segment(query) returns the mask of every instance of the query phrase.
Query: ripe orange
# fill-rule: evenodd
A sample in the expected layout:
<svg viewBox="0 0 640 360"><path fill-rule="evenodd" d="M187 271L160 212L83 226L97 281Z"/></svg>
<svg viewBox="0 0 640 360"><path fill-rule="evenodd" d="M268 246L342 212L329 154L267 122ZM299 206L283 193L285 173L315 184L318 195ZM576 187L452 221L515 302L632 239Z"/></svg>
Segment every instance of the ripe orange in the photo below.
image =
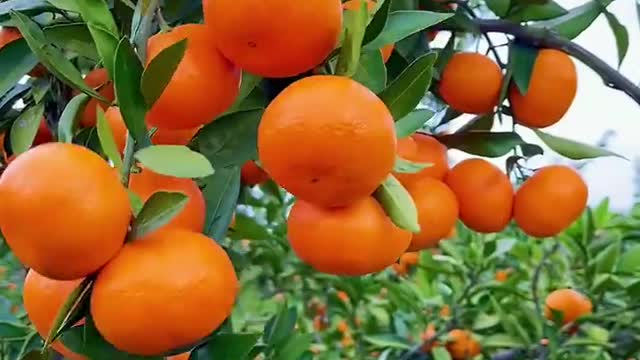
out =
<svg viewBox="0 0 640 360"><path fill-rule="evenodd" d="M344 334L341 340L341 345L346 348L348 347L352 347L354 345L354 341L351 335L349 334Z"/></svg>
<svg viewBox="0 0 640 360"><path fill-rule="evenodd" d="M342 5L344 10L359 11L361 4L361 0L350 0L343 3ZM388 44L380 49L384 63L388 61L391 56L395 46L394 44ZM367 9L370 14L375 8L376 2L371 0L367 0Z"/></svg>
<svg viewBox="0 0 640 360"><path fill-rule="evenodd" d="M46 122L45 118L43 116L40 123L33 142L33 146L35 146L39 145L53 141L53 135Z"/></svg>
<svg viewBox="0 0 640 360"><path fill-rule="evenodd" d="M500 270L496 271L495 278L496 281L502 283L506 282L508 279L511 272L510 269L503 269L505 270Z"/></svg>
<svg viewBox="0 0 640 360"><path fill-rule="evenodd" d="M167 357L167 359L165 360L189 360L190 356L190 352L186 352L181 354Z"/></svg>
<svg viewBox="0 0 640 360"><path fill-rule="evenodd" d="M340 0L309 0L301 1L279 0L262 1L248 0L203 0L205 23L211 27L211 34L223 54L246 71L265 77L287 77L297 75L310 70L322 63L337 45L342 28L342 9Z"/></svg>
<svg viewBox="0 0 640 360"><path fill-rule="evenodd" d="M588 190L587 186L579 174L572 168L560 165L552 165L540 169L530 178L525 181L516 193L514 201L514 219L518 225L526 234L536 237L547 237L556 235L568 227L579 217L586 206L588 195Z"/></svg>
<svg viewBox="0 0 640 360"><path fill-rule="evenodd" d="M269 180L269 175L253 161L248 161L241 167L241 181L246 185L252 186L256 185L261 184Z"/></svg>
<svg viewBox="0 0 640 360"><path fill-rule="evenodd" d="M346 304L350 302L350 299L348 295L345 291L339 290L341 291L337 291L336 295L342 302Z"/></svg>
<svg viewBox="0 0 640 360"><path fill-rule="evenodd" d="M115 91L113 83L109 78L109 75L106 69L102 68L98 68L88 73L84 79L85 83L92 88L96 89L100 95L107 99L110 103L115 100ZM104 103L92 97L88 102L81 117L80 122L83 127L94 127L96 124L97 110L97 106L100 106L104 111L109 105L109 103ZM78 91L74 91L74 96L80 93Z"/></svg>
<svg viewBox="0 0 640 360"><path fill-rule="evenodd" d="M295 82L278 95L268 106L258 127L258 151L264 170L279 184L300 199L324 206L343 206L372 194L391 171L395 162L396 142L394 121L385 104L370 90L349 78L336 76L311 76Z"/></svg>
<svg viewBox="0 0 640 360"><path fill-rule="evenodd" d="M501 232L508 224L512 217L514 190L508 176L493 164L483 159L466 159L453 167L446 177L446 183L456 195L460 211L460 218L465 225L471 229L483 233Z"/></svg>
<svg viewBox="0 0 640 360"><path fill-rule="evenodd" d="M188 41L186 51L172 78L160 97L151 108L147 115L147 123L155 127L171 129L191 129L212 121L232 105L239 92L240 76L240 70L219 52L204 25L198 24L188 24L175 27L171 32L157 34L149 38L147 64L164 49L184 39Z"/></svg>
<svg viewBox="0 0 640 360"><path fill-rule="evenodd" d="M344 320L340 320L338 323L336 329L337 327L338 332L343 333L347 333L351 330L350 329L346 321Z"/></svg>
<svg viewBox="0 0 640 360"><path fill-rule="evenodd" d="M465 113L478 114L491 113L498 102L503 79L500 67L487 56L476 53L456 53L451 58L443 70L439 87L440 96L454 109Z"/></svg>
<svg viewBox="0 0 640 360"><path fill-rule="evenodd" d="M577 89L577 74L575 66L571 58L562 51L551 49L543 49L539 51L535 62L527 93L523 96L514 84L510 87L509 98L515 119L523 125L535 128L542 128L550 126L559 121L569 109L575 97Z"/></svg>
<svg viewBox="0 0 640 360"><path fill-rule="evenodd" d="M110 129L112 133L116 146L120 153L123 153L125 148L128 131L123 119L122 115L118 107L112 106L107 109L105 113L105 118L108 123Z"/></svg>
<svg viewBox="0 0 640 360"><path fill-rule="evenodd" d="M445 238L449 233L454 225L458 217L458 204L454 193L442 182L432 178L426 177L411 183L406 187L417 207L421 232L413 235L408 251L417 251L428 248L436 247L441 239Z"/></svg>
<svg viewBox="0 0 640 360"><path fill-rule="evenodd" d="M232 263L223 249L213 240L201 234L181 229L171 229L155 232L144 238L126 244L115 258L106 265L96 278L91 298L91 314L99 331L107 341L119 349L136 355L156 355L196 343L200 339L212 333L230 314L239 289L239 285Z"/></svg>
<svg viewBox="0 0 640 360"><path fill-rule="evenodd" d="M445 304L446 305L443 305L439 312L439 315L444 318L447 318L451 316L451 310L449 305Z"/></svg>
<svg viewBox="0 0 640 360"><path fill-rule="evenodd" d="M155 192L163 191L174 192L180 192L184 194L188 197L188 201L183 210L161 229L172 228L178 228L190 230L197 232L202 232L204 227L205 215L206 207L203 195L197 184L191 179L180 178L162 175L147 169L143 169L140 173L131 174L129 188L138 195L140 196L143 201L147 201Z"/></svg>
<svg viewBox="0 0 640 360"><path fill-rule="evenodd" d="M326 323L324 320L323 316L319 315L315 315L313 319L313 326L314 330L319 332L325 330L327 326L326 327Z"/></svg>
<svg viewBox="0 0 640 360"><path fill-rule="evenodd" d="M39 274L33 270L29 270L25 279L23 291L23 299L25 310L30 320L42 338L46 339L60 310L66 301L68 297L81 283L82 279L67 281L60 281L47 278ZM52 347L67 359L72 360L83 360L86 358L71 351L59 341L52 343Z"/></svg>
<svg viewBox="0 0 640 360"><path fill-rule="evenodd" d="M96 271L115 255L124 242L131 216L129 200L126 190L120 183L117 175L101 157L85 148L74 144L50 143L32 148L15 159L7 168L0 179L0 227L9 245L20 261L46 277L58 280L71 280L81 278Z"/></svg>
<svg viewBox="0 0 640 360"><path fill-rule="evenodd" d="M404 276L408 274L408 269L406 265L401 263L393 263L391 266L396 275L400 276Z"/></svg>
<svg viewBox="0 0 640 360"><path fill-rule="evenodd" d="M572 289L559 289L549 294L546 299L544 313L546 318L550 320L554 320L553 311L561 312L563 316L563 324L566 324L574 322L579 318L592 312L592 304L590 300L580 293Z"/></svg>
<svg viewBox="0 0 640 360"><path fill-rule="evenodd" d="M430 323L425 330L421 335L421 339L423 343L421 350L425 353L429 353L435 347L440 346L438 341L433 340L437 334L436 329L434 324Z"/></svg>
<svg viewBox="0 0 640 360"><path fill-rule="evenodd" d="M448 333L449 340L446 345L446 347L450 354L453 360L464 360L473 358L481 353L481 347L478 341L474 339L473 334L467 330L454 329Z"/></svg>
<svg viewBox="0 0 640 360"><path fill-rule="evenodd" d="M406 249L410 243L411 234L396 227L386 215L381 207L373 197L367 197L345 207L328 209L315 206L300 199L294 204L288 219L288 233L290 244L297 255L306 263L318 271L331 274L357 276L381 271L393 263Z"/></svg>
<svg viewBox="0 0 640 360"><path fill-rule="evenodd" d="M414 162L432 164L432 165L415 174L394 173L394 175L402 184L407 185L409 182L418 180L424 177L431 177L439 180L443 180L449 168L447 153L447 148L433 137L423 134L415 134L409 137L398 140L398 148L397 152L399 157Z"/></svg>
<svg viewBox="0 0 640 360"><path fill-rule="evenodd" d="M404 264L406 266L414 266L418 264L419 263L420 253L418 252L407 252L403 254L402 254L399 260L400 264Z"/></svg>
<svg viewBox="0 0 640 360"><path fill-rule="evenodd" d="M151 138L153 144L158 145L188 145L191 141L193 137L197 134L201 127L197 126L199 127L184 129L160 129L158 128Z"/></svg>

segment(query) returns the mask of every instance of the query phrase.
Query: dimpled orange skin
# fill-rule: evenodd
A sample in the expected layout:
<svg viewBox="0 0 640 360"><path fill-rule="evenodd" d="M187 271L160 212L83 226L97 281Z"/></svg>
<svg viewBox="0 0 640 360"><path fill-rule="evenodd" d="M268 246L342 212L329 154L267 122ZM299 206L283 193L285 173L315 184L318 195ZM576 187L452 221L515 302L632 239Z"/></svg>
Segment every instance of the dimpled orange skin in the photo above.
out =
<svg viewBox="0 0 640 360"><path fill-rule="evenodd" d="M336 76L311 76L295 82L278 95L268 106L258 127L258 150L263 169L280 185L299 198L323 206L343 206L370 195L382 182L392 170L395 162L396 142L394 121L385 104L370 90L349 78Z"/></svg>
<svg viewBox="0 0 640 360"><path fill-rule="evenodd" d="M464 52L454 54L445 67L440 81L439 90L441 97L453 108L461 112L473 114L481 114L490 113L498 103L503 77L500 67L488 57L477 53L468 53Z"/></svg>
<svg viewBox="0 0 640 360"><path fill-rule="evenodd" d="M474 339L472 334L468 331L458 329L454 329L448 333L449 342L445 345L453 360L464 360L473 358L481 353L481 347L477 340Z"/></svg>
<svg viewBox="0 0 640 360"><path fill-rule="evenodd" d="M191 230L197 232L202 232L204 226L206 206L203 195L197 184L191 179L180 178L162 175L147 169L142 169L141 173L131 174L129 187L131 191L135 192L144 201L148 200L154 193L159 191L178 192L185 194L188 198L188 202L180 213L158 230L170 228L178 228Z"/></svg>
<svg viewBox="0 0 640 360"><path fill-rule="evenodd" d="M442 182L432 178L426 177L411 183L405 187L410 194L417 208L421 232L413 235L408 251L418 251L423 249L436 247L442 238L446 238L458 218L458 204L454 193Z"/></svg>
<svg viewBox="0 0 640 360"><path fill-rule="evenodd" d="M231 106L238 94L240 82L240 70L219 52L210 36L209 32L203 24L188 24L175 27L171 32L157 34L148 39L148 53L147 64L164 49L182 40L187 38L187 49L183 58L162 94L149 111L146 118L148 124L154 127L172 129L191 129L209 123Z"/></svg>
<svg viewBox="0 0 640 360"><path fill-rule="evenodd" d="M98 330L106 340L120 350L139 355L157 355L185 346L192 345L218 328L230 314L239 289L239 285L232 263L223 249L213 240L201 234L181 229L171 229L152 233L144 238L126 244L115 258L107 264L97 276L91 297L91 314Z"/></svg>
<svg viewBox="0 0 640 360"><path fill-rule="evenodd" d="M96 271L114 256L124 242L131 216L129 200L126 190L120 183L116 172L98 155L81 146L61 143L47 143L31 149L14 159L0 178L0 227L9 245L20 261L46 277L58 280L71 280L80 278Z"/></svg>
<svg viewBox="0 0 640 360"><path fill-rule="evenodd" d="M447 148L433 137L422 134L415 134L410 137L404 138L399 140L397 150L398 156L405 160L409 160L414 162L431 164L431 166L425 168L419 172L414 174L402 173L394 173L394 176L403 184L408 184L409 182L418 180L424 177L431 177L440 180L444 179L449 168L447 153Z"/></svg>
<svg viewBox="0 0 640 360"><path fill-rule="evenodd" d="M98 93L110 102L115 101L115 91L113 83L109 78L107 70L103 68L99 68L88 73L84 79L85 83L92 88L97 89ZM99 106L105 111L110 104L99 101L95 98L91 98L86 105L80 120L83 127L92 127L96 126L97 116L97 106ZM74 96L79 94L79 92L74 90Z"/></svg>
<svg viewBox="0 0 640 360"><path fill-rule="evenodd" d="M577 91L577 74L574 62L568 55L560 51L552 49L543 49L539 51L535 62L527 93L523 97L515 85L510 87L509 98L514 116L520 124L535 128L545 128L558 122L568 110L573 102Z"/></svg>
<svg viewBox="0 0 640 360"><path fill-rule="evenodd" d="M381 271L395 262L404 252L409 245L411 234L396 227L386 215L384 211L374 198L368 197L356 201L347 207L328 209L315 206L305 201L297 200L292 209L288 221L288 231L289 241L294 251L301 260L320 272L337 275L358 276Z"/></svg>
<svg viewBox="0 0 640 360"><path fill-rule="evenodd" d="M514 201L514 219L519 227L527 234L534 237L548 237L556 235L571 225L582 213L586 206L588 197L588 188L581 176L572 168L561 165L552 165L540 169L531 177L525 181L516 193Z"/></svg>
<svg viewBox="0 0 640 360"><path fill-rule="evenodd" d="M578 318L592 313L592 304L589 299L577 291L570 289L561 289L553 292L548 295L545 301L545 306L544 313L546 318L550 320L554 319L553 314L553 310L560 312L563 314L562 320L564 324L575 322Z"/></svg>
<svg viewBox="0 0 640 360"><path fill-rule="evenodd" d="M387 63L393 52L395 45L393 44L388 44L380 49L384 63ZM353 11L358 11L361 4L361 0L349 0L349 1L342 3L343 9ZM367 0L367 8L370 15L375 8L376 4L377 3L371 0Z"/></svg>
<svg viewBox="0 0 640 360"><path fill-rule="evenodd" d="M501 232L508 224L512 218L514 190L509 178L497 167L484 159L468 159L459 163L451 169L447 175L445 182L456 195L460 213L460 218L465 225L476 232L487 233Z"/></svg>
<svg viewBox="0 0 640 360"><path fill-rule="evenodd" d="M58 313L66 301L68 297L81 283L82 279L67 281L60 281L47 278L39 274L33 270L29 270L25 279L23 291L23 301L26 312L29 319L43 339L47 337L52 325ZM86 358L69 350L59 341L55 341L52 346L55 350L63 355L66 359L73 360L86 360Z"/></svg>
<svg viewBox="0 0 640 360"><path fill-rule="evenodd" d="M308 0L302 1L280 0L203 0L203 6L205 22L212 30L211 35L224 55L243 69L257 75L276 78L294 76L310 70L322 63L337 45L342 28L342 8L340 0Z"/></svg>
<svg viewBox="0 0 640 360"><path fill-rule="evenodd" d="M261 184L269 180L269 175L253 161L249 160L243 165L241 169L241 181L246 185L252 186L256 185Z"/></svg>

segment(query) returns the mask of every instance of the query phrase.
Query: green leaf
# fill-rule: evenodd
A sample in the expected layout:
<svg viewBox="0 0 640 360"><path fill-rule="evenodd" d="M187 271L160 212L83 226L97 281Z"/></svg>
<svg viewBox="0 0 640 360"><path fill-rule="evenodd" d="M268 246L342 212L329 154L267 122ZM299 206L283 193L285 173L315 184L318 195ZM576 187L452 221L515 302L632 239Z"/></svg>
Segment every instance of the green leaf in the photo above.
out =
<svg viewBox="0 0 640 360"><path fill-rule="evenodd" d="M144 167L160 174L182 178L194 178L205 177L213 174L214 170L211 164L203 154L190 150L187 146L173 145L155 145L137 151L134 156Z"/></svg>
<svg viewBox="0 0 640 360"><path fill-rule="evenodd" d="M115 77L114 69L115 63L114 61L119 39L119 33L118 28L112 16L107 2L103 0L77 0L77 5L83 19L86 23L93 38L97 49L105 67L112 78Z"/></svg>
<svg viewBox="0 0 640 360"><path fill-rule="evenodd" d="M454 148L472 154L488 157L500 157L505 155L519 145L525 143L517 133L511 132L470 131L465 133L435 136L437 140L445 145L449 148Z"/></svg>
<svg viewBox="0 0 640 360"><path fill-rule="evenodd" d="M363 41L363 45L367 44L379 36L386 26L388 21L392 0L379 0L378 3L379 7L366 29Z"/></svg>
<svg viewBox="0 0 640 360"><path fill-rule="evenodd" d="M78 125L79 117L78 115L82 113L86 105L90 98L87 94L79 94L70 100L66 106L61 116L58 126L58 139L60 142L71 143L73 139L74 133Z"/></svg>
<svg viewBox="0 0 640 360"><path fill-rule="evenodd" d="M476 331L482 330L489 329L500 324L500 320L499 316L495 315L489 315L484 313L480 313L474 320L473 325L473 330Z"/></svg>
<svg viewBox="0 0 640 360"><path fill-rule="evenodd" d="M434 114L431 110L422 109L413 111L404 117L395 122L396 135L399 139L407 137L415 133L416 131L421 129L427 121L432 118Z"/></svg>
<svg viewBox="0 0 640 360"><path fill-rule="evenodd" d="M297 318L297 311L295 307L288 307L284 305L279 313L275 315L265 324L263 340L269 347L277 346L281 344L293 334L293 333Z"/></svg>
<svg viewBox="0 0 640 360"><path fill-rule="evenodd" d="M439 347L434 347L432 350L433 359L436 360L450 360L452 359L450 354L449 353L446 349L446 348L438 346Z"/></svg>
<svg viewBox="0 0 640 360"><path fill-rule="evenodd" d="M236 112L225 115L206 125L200 130L192 142L192 147L200 152L212 163L217 167L225 167L233 165L237 166L241 166L247 161L253 159L257 159L257 129L264 110L261 109Z"/></svg>
<svg viewBox="0 0 640 360"><path fill-rule="evenodd" d="M367 2L364 1L360 2L360 9L357 11L348 10L344 12L345 33L336 68L336 74L349 77L354 76L358 68L360 55L365 31L367 25L368 17Z"/></svg>
<svg viewBox="0 0 640 360"><path fill-rule="evenodd" d="M617 262L620 257L621 249L621 245L619 241L615 241L615 242L606 247L605 249L597 254L595 258L596 270L597 273L611 273L616 266Z"/></svg>
<svg viewBox="0 0 640 360"><path fill-rule="evenodd" d="M35 103L40 103L44 98L49 91L51 86L49 79L43 78L38 78L31 82L31 95Z"/></svg>
<svg viewBox="0 0 640 360"><path fill-rule="evenodd" d="M492 349L499 348L519 348L525 345L520 340L508 334L493 334L495 335L490 335L484 338L482 342L483 347Z"/></svg>
<svg viewBox="0 0 640 360"><path fill-rule="evenodd" d="M363 340L379 348L393 348L407 350L411 348L411 347L404 338L398 336L393 334L383 334L379 335L364 335Z"/></svg>
<svg viewBox="0 0 640 360"><path fill-rule="evenodd" d="M617 17L609 11L603 10L605 16L613 32L615 37L618 54L618 66L622 66L621 65L627 53L629 46L629 34L627 28L621 24Z"/></svg>
<svg viewBox="0 0 640 360"><path fill-rule="evenodd" d="M76 0L46 0L50 3L56 7L56 8L68 11L79 13L80 9Z"/></svg>
<svg viewBox="0 0 640 360"><path fill-rule="evenodd" d="M31 50L25 40L20 39L12 42L6 45L0 49L0 69L2 69L2 76L0 76L0 97L5 95L17 83L21 80L24 75L36 66L38 62L36 57Z"/></svg>
<svg viewBox="0 0 640 360"><path fill-rule="evenodd" d="M11 17L16 24L27 43L31 49L50 72L54 74L58 79L75 88L91 96L104 101L107 101L93 89L88 86L84 81L81 74L73 64L65 57L63 53L51 44L46 38L43 32L35 22L25 15L12 10Z"/></svg>
<svg viewBox="0 0 640 360"><path fill-rule="evenodd" d="M620 258L617 270L621 272L634 272L640 270L640 245L636 245L627 249L625 249Z"/></svg>
<svg viewBox="0 0 640 360"><path fill-rule="evenodd" d="M190 360L209 360L213 358L217 360L245 360L257 342L261 335L262 334L241 334L243 333L227 334L224 333L215 335L208 341L206 346L199 348L192 352Z"/></svg>
<svg viewBox="0 0 640 360"><path fill-rule="evenodd" d="M367 50L372 50L379 49L389 44L395 43L411 35L441 22L451 17L453 14L424 11L395 11L390 14L382 32L364 47Z"/></svg>
<svg viewBox="0 0 640 360"><path fill-rule="evenodd" d="M20 360L48 360L51 358L48 356L52 354L44 353L44 354L40 351L34 350L21 357Z"/></svg>
<svg viewBox="0 0 640 360"><path fill-rule="evenodd" d="M137 149L152 145L145 124L145 117L147 110L146 103L140 89L140 84L143 72L143 68L140 60L126 38L123 38L117 48L115 56L115 68L114 85L121 113L127 128L135 140Z"/></svg>
<svg viewBox="0 0 640 360"><path fill-rule="evenodd" d="M206 211L204 233L219 242L223 241L232 219L233 214L235 210L240 190L240 166L232 166L230 167L218 167L213 175L209 176L203 180L203 188L202 190L206 205Z"/></svg>
<svg viewBox="0 0 640 360"><path fill-rule="evenodd" d="M396 121L406 116L414 110L426 93L431 83L432 73L434 64L437 57L435 53L429 53L419 58L407 67L379 96L387 106Z"/></svg>
<svg viewBox="0 0 640 360"><path fill-rule="evenodd" d="M314 334L295 334L289 338L283 346L278 349L277 353L274 359L277 360L299 360L301 355L308 350L314 338Z"/></svg>
<svg viewBox="0 0 640 360"><path fill-rule="evenodd" d="M33 331L30 327L21 324L8 321L0 320L0 338L5 339L21 338L26 336Z"/></svg>
<svg viewBox="0 0 640 360"><path fill-rule="evenodd" d="M386 87L386 78L387 76L386 69L381 52L376 50L376 51L365 52L361 55L356 73L354 74L353 79L364 85L376 94L380 92Z"/></svg>
<svg viewBox="0 0 640 360"><path fill-rule="evenodd" d="M601 13L603 9L610 4L612 0L593 0L570 10L567 14L548 20L535 23L532 26L552 29L565 38L572 39L576 37L590 26Z"/></svg>
<svg viewBox="0 0 640 360"><path fill-rule="evenodd" d="M391 173L375 192L374 195L394 224L403 229L416 233L420 233L420 226L418 220L418 214L416 206L411 196L407 191Z"/></svg>
<svg viewBox="0 0 640 360"><path fill-rule="evenodd" d="M627 159L621 155L617 154L606 149L593 146L582 143L572 140L545 133L536 129L532 129L547 146L557 153L570 159L576 160L587 159L609 156L619 157L625 159Z"/></svg>
<svg viewBox="0 0 640 360"><path fill-rule="evenodd" d="M147 200L133 223L130 235L131 240L139 239L149 234L170 222L173 218L181 212L184 208L189 199L185 194L177 192L156 192Z"/></svg>
<svg viewBox="0 0 640 360"><path fill-rule="evenodd" d="M46 348L60 337L63 332L73 326L88 313L89 302L93 281L90 277L87 277L71 292L59 310L53 322L45 340L43 349Z"/></svg>
<svg viewBox="0 0 640 360"><path fill-rule="evenodd" d="M516 41L511 44L509 53L513 79L521 94L525 95L528 90L530 81L538 54L538 49L517 41Z"/></svg>
<svg viewBox="0 0 640 360"><path fill-rule="evenodd" d="M141 197L129 189L127 189L127 191L133 215L137 217L144 205L144 203Z"/></svg>
<svg viewBox="0 0 640 360"><path fill-rule="evenodd" d="M229 113L237 111L242 103L250 96L258 84L261 82L262 78L256 75L250 73L246 71L242 71L242 75L239 93L235 100L234 104L230 108L226 113Z"/></svg>
<svg viewBox="0 0 640 360"><path fill-rule="evenodd" d="M141 85L141 90L148 106L151 107L159 98L170 81L183 58L187 47L187 39L184 39L162 50L158 55L154 57L144 71L142 76Z"/></svg>
<svg viewBox="0 0 640 360"><path fill-rule="evenodd" d="M14 154L20 154L28 150L32 145L44 113L44 103L39 103L23 111L20 115L14 122L11 128L10 135L11 146Z"/></svg>
<svg viewBox="0 0 640 360"><path fill-rule="evenodd" d="M53 10L53 8L50 3L44 0L10 0L6 1L0 2L0 20L4 21L9 14L13 11L19 11L29 15L35 15L40 13L44 11Z"/></svg>
<svg viewBox="0 0 640 360"><path fill-rule="evenodd" d="M120 169L122 166L122 160L120 152L115 142L111 127L105 117L104 112L100 106L96 106L97 114L97 131L101 146L104 152L108 159L112 161L116 169Z"/></svg>
<svg viewBox="0 0 640 360"><path fill-rule="evenodd" d="M393 172L398 173L403 173L410 174L417 173L421 171L426 168L433 166L433 163L418 163L404 159L400 157L396 156L396 160L394 166Z"/></svg>
<svg viewBox="0 0 640 360"><path fill-rule="evenodd" d="M503 17L507 14L509 10L511 5L511 1L509 0L486 0L486 4L489 9L497 16L499 17Z"/></svg>
<svg viewBox="0 0 640 360"><path fill-rule="evenodd" d="M455 132L456 133L463 133L471 131L490 131L493 127L495 114L491 113L489 114L477 116L470 121Z"/></svg>
<svg viewBox="0 0 640 360"><path fill-rule="evenodd" d="M507 18L515 22L538 21L552 19L566 14L569 12L555 1L548 1L543 4L527 4L526 6L522 6L518 11L515 11Z"/></svg>

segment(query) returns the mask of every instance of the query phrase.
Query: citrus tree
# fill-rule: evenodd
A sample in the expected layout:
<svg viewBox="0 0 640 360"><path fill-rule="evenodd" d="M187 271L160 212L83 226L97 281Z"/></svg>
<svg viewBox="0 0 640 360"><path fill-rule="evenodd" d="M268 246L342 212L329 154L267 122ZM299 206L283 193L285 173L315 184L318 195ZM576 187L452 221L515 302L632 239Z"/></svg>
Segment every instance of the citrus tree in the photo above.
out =
<svg viewBox="0 0 640 360"><path fill-rule="evenodd" d="M525 142L519 133L533 131L547 149L574 161L621 154L549 134L544 129L562 120L579 89L575 61L581 61L602 77L604 85L620 90L640 104L640 89L611 66L571 40L603 15L611 25L621 64L630 44L627 30L607 8L611 1L594 0L569 10L550 0L380 0L376 1L304 0L171 0L8 0L0 2L0 126L3 152L0 180L0 360L235 359L454 359L630 359L640 355L640 280L639 207L626 216L611 212L607 201L587 209L588 188L577 169L561 164L532 169L528 159L546 152L541 146ZM447 150L457 149L475 156L453 165L448 160ZM435 36L448 39L443 47L432 46ZM465 124L451 132L452 120ZM494 131L497 121L510 131ZM485 158L504 158L501 166Z"/></svg>

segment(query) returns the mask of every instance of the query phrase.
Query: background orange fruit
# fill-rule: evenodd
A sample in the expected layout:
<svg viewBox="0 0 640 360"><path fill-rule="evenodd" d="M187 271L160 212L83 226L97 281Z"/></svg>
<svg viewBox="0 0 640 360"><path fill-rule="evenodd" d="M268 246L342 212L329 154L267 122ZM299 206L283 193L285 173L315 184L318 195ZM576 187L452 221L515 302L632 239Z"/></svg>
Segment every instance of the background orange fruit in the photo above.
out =
<svg viewBox="0 0 640 360"><path fill-rule="evenodd" d="M212 35L223 54L248 72L266 77L287 77L297 75L310 70L322 63L337 45L342 28L342 8L340 0L308 0L302 1L280 0L261 1L249 0L203 0L205 23L211 27Z"/></svg>
<svg viewBox="0 0 640 360"><path fill-rule="evenodd" d="M167 359L165 360L189 360L190 354L189 352L185 353L184 353L177 355L167 357Z"/></svg>
<svg viewBox="0 0 640 360"><path fill-rule="evenodd" d="M481 353L481 347L478 341L473 338L473 334L466 330L454 329L448 333L449 342L445 345L453 360L464 360L473 358Z"/></svg>
<svg viewBox="0 0 640 360"><path fill-rule="evenodd" d="M485 55L474 53L461 52L453 55L443 70L439 86L440 95L452 108L461 112L475 114L491 113L498 102L503 79L501 69L495 62Z"/></svg>
<svg viewBox="0 0 640 360"><path fill-rule="evenodd" d="M245 184L251 186L261 184L269 180L269 175L253 161L249 160L243 165L241 169L241 181Z"/></svg>
<svg viewBox="0 0 640 360"><path fill-rule="evenodd" d="M116 172L98 155L81 146L61 143L48 143L33 148L13 160L0 178L0 227L10 247L21 262L47 277L59 280L69 280L81 278L97 270L113 257L123 244L129 225L131 213L128 195L125 188L120 183Z"/></svg>
<svg viewBox="0 0 640 360"><path fill-rule="evenodd" d="M67 281L60 281L47 278L39 274L33 270L29 270L25 279L23 291L23 298L25 310L29 319L42 338L46 339L60 310L69 296L81 283L82 279ZM52 344L53 348L67 359L72 360L85 360L85 357L71 351L63 345L59 340Z"/></svg>
<svg viewBox="0 0 640 360"><path fill-rule="evenodd" d="M104 267L95 281L91 299L91 313L97 328L104 338L118 349L138 355L157 355L185 346L192 345L218 328L230 314L239 289L239 285L232 263L223 249L213 240L201 234L181 229L171 229L155 232L144 238L126 244L115 258Z"/></svg>
<svg viewBox="0 0 640 360"><path fill-rule="evenodd" d="M158 230L169 228L178 228L191 230L197 232L202 232L204 226L206 206L203 194L194 180L163 175L159 174L147 169L142 169L140 173L131 174L129 187L131 191L135 192L143 201L147 201L153 194L160 191L175 192L179 192L184 194L188 197L188 201L183 210L168 223Z"/></svg>
<svg viewBox="0 0 640 360"><path fill-rule="evenodd" d="M581 214L586 207L588 195L588 188L581 176L572 168L561 165L552 165L540 169L531 177L525 181L516 193L514 201L514 219L520 228L530 236L539 237L547 237L556 235L571 225Z"/></svg>
<svg viewBox="0 0 640 360"><path fill-rule="evenodd" d="M433 178L425 177L406 186L406 188L415 202L418 212L419 221L421 229L420 233L413 234L411 242L408 251L416 251L437 246L440 240L446 237L454 226L458 217L458 204L454 193L442 182Z"/></svg>
<svg viewBox="0 0 640 360"><path fill-rule="evenodd" d="M395 163L396 142L394 121L385 104L367 88L348 78L336 76L311 76L298 81L289 86L270 103L263 116L258 129L258 150L263 169L280 185L299 198L323 206L341 206L370 195L389 174Z"/></svg>
<svg viewBox="0 0 640 360"><path fill-rule="evenodd" d="M113 83L109 78L109 75L106 69L102 68L98 68L88 73L84 79L85 83L90 87L96 89L100 95L107 99L109 102L113 102L115 99L115 91ZM94 98L91 98L86 105L80 120L83 127L92 127L96 126L97 110L97 106L100 106L105 111L109 105L109 103L101 102ZM74 91L74 95L80 94L78 91Z"/></svg>
<svg viewBox="0 0 640 360"><path fill-rule="evenodd" d="M592 304L590 300L580 293L572 289L560 289L554 291L548 295L545 301L545 310L544 308L545 317L550 320L554 320L553 311L561 312L563 316L562 320L564 324L572 323L582 316L590 314L592 311Z"/></svg>
<svg viewBox="0 0 640 360"><path fill-rule="evenodd" d="M446 178L446 183L456 195L460 212L460 218L465 225L475 231L483 233L492 233L502 231L508 224L512 218L514 190L509 178L498 167L483 159L468 159L459 163L450 170Z"/></svg>
<svg viewBox="0 0 640 360"><path fill-rule="evenodd" d="M114 106L110 106L105 113L105 118L108 123L110 129L112 133L115 144L120 153L123 153L125 148L128 131L119 108Z"/></svg>
<svg viewBox="0 0 640 360"><path fill-rule="evenodd" d="M0 29L0 49L4 48L6 45L22 38L20 31L16 27L3 26ZM36 77L42 77L47 73L47 69L41 64L37 64L28 74L29 76Z"/></svg>
<svg viewBox="0 0 640 360"><path fill-rule="evenodd" d="M171 32L157 34L149 38L147 64L164 49L184 39L188 41L186 51L172 78L160 97L151 108L147 115L147 123L153 127L172 129L192 129L212 121L231 106L238 94L240 81L240 70L220 53L213 42L205 26L200 24L188 24L175 27Z"/></svg>
<svg viewBox="0 0 640 360"><path fill-rule="evenodd" d="M43 116L40 123L33 142L33 146L35 146L46 143L51 142L53 139L53 135L46 122L46 120Z"/></svg>
<svg viewBox="0 0 640 360"><path fill-rule="evenodd" d="M396 261L409 245L411 234L395 226L374 198L367 197L345 207L329 209L318 207L301 200L296 201L292 208L288 221L288 235L291 246L300 259L318 271L331 274L356 276L381 271Z"/></svg>
<svg viewBox="0 0 640 360"><path fill-rule="evenodd" d="M570 57L562 51L551 49L542 49L538 53L531 76L528 90L524 96L513 83L510 88L509 97L513 113L518 122L524 125L535 128L542 128L550 126L559 121L569 109L575 97L577 89L577 74L575 65Z"/></svg>
<svg viewBox="0 0 640 360"><path fill-rule="evenodd" d="M417 133L409 137L398 140L397 155L403 159L419 163L427 163L432 165L416 173L412 174L400 173L394 173L394 175L402 184L406 184L424 177L431 177L440 180L444 179L449 167L446 147L431 136Z"/></svg>

